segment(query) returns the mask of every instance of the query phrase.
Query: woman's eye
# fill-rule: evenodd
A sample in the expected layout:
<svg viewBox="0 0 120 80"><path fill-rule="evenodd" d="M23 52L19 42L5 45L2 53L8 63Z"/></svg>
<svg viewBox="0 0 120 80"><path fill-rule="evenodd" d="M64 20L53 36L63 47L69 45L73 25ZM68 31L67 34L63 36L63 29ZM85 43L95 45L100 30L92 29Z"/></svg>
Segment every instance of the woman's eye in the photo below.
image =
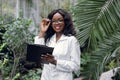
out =
<svg viewBox="0 0 120 80"><path fill-rule="evenodd" d="M57 22L53 20L52 22Z"/></svg>
<svg viewBox="0 0 120 80"><path fill-rule="evenodd" d="M63 20L58 20L61 22L63 22Z"/></svg>

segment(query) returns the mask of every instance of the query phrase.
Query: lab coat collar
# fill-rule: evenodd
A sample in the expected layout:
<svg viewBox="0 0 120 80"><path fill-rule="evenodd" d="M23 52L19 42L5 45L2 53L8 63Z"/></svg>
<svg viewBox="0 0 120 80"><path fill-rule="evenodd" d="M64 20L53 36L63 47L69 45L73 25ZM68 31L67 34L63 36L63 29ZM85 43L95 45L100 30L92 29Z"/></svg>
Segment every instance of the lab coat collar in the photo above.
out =
<svg viewBox="0 0 120 80"><path fill-rule="evenodd" d="M67 36L66 37L63 33L58 41L60 41L68 39ZM56 34L54 34L51 38L51 40L56 41Z"/></svg>

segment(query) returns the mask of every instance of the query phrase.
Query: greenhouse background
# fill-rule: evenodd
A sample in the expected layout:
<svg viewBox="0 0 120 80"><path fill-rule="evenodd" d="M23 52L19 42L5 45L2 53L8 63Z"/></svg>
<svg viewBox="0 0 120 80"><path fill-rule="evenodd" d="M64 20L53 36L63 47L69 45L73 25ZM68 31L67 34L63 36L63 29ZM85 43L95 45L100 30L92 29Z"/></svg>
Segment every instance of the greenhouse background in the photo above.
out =
<svg viewBox="0 0 120 80"><path fill-rule="evenodd" d="M115 78L112 80L116 80L120 79L120 75L116 74L120 71L119 69L114 72L116 73L113 73L114 69L119 68L120 64L120 0L0 0L0 80L40 80L40 77L42 69L29 69L24 68L24 67L26 63L25 59L26 49L26 44L29 43L33 43L34 36L38 34L39 32L39 24L42 18L48 17L47 16L47 15L51 10L59 8L62 8L66 10L72 14L72 16L77 33L77 37L81 46L80 48L81 52L81 70L77 73L79 74L72 76L76 79L80 77L81 79L81 77L85 80L100 80L101 74L107 71L111 70L114 75L106 77L104 78Z"/></svg>
<svg viewBox="0 0 120 80"><path fill-rule="evenodd" d="M39 23L42 18L47 17L47 15L51 10L59 8L63 8L68 9L70 8L77 3L77 0L54 0L56 1L50 0L0 0L0 14L5 18L9 20L7 21L11 21L11 18L17 18L22 17L26 19L30 19L32 20L32 24L31 25L33 29L35 27L33 26L38 27Z"/></svg>

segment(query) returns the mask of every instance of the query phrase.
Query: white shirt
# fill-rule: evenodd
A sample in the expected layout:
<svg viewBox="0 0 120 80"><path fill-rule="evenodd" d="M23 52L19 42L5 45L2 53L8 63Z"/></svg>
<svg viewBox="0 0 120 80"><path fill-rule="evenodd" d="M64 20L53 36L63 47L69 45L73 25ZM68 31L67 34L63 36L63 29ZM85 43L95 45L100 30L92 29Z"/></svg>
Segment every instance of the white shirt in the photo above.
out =
<svg viewBox="0 0 120 80"><path fill-rule="evenodd" d="M41 76L41 80L73 80L73 76L72 74L73 70L75 72L79 70L80 68L80 48L79 44L77 40L74 36L68 36L62 35L60 39L56 42L56 34L54 34L51 38L49 42L47 42L46 45L50 47L54 47L53 53L52 53L54 57L57 61L57 63L58 64L54 65L50 63L48 64L44 64L43 71ZM34 43L37 44L43 44L44 46L45 42L44 44L44 38L40 38L37 36L36 35Z"/></svg>

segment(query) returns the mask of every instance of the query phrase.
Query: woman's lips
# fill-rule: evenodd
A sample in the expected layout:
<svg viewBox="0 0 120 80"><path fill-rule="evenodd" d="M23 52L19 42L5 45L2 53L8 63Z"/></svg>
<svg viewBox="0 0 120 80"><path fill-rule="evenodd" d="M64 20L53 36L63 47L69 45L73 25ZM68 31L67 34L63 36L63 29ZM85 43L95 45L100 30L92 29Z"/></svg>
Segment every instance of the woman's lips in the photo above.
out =
<svg viewBox="0 0 120 80"><path fill-rule="evenodd" d="M55 29L60 29L61 27L60 26L56 26Z"/></svg>

